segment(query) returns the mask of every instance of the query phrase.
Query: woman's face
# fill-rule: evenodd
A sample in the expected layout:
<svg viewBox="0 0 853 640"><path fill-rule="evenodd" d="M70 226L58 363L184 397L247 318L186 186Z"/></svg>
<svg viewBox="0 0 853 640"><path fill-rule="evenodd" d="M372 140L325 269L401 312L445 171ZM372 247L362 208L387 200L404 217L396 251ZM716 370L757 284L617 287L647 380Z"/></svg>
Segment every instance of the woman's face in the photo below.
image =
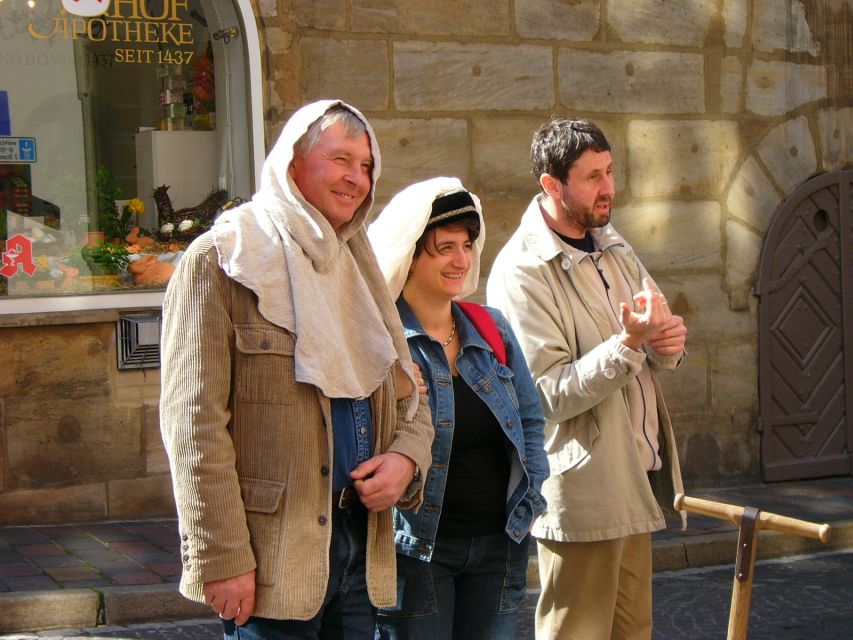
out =
<svg viewBox="0 0 853 640"><path fill-rule="evenodd" d="M437 303L444 302L462 294L465 277L471 265L472 257L472 243L468 229L457 225L448 225L435 228L432 239L427 238L425 249L412 261L409 277L404 288L408 294L433 300Z"/></svg>

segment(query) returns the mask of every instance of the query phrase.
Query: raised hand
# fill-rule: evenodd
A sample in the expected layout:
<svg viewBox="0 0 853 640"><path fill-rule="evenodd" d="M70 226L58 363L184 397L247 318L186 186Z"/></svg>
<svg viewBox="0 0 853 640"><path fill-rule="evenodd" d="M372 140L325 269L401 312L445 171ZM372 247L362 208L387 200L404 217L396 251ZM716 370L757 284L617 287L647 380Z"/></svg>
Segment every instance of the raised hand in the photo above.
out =
<svg viewBox="0 0 853 640"><path fill-rule="evenodd" d="M658 353L664 356L681 354L685 347L687 332L687 328L682 317L677 315L672 315L670 322L663 327L659 332L648 338L647 343L651 347Z"/></svg>
<svg viewBox="0 0 853 640"><path fill-rule="evenodd" d="M647 342L663 330L672 321L672 315L665 297L653 288L649 278L643 278L643 290L634 295L633 300L640 312L635 312L626 303L620 303L621 321L623 328L620 339L627 347L638 350Z"/></svg>

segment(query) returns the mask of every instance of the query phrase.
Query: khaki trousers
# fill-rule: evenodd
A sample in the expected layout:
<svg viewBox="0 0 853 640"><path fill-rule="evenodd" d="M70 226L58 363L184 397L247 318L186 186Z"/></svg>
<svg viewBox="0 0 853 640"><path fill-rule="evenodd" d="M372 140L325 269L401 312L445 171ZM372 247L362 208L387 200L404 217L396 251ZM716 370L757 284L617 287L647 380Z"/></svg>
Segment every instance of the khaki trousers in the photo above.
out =
<svg viewBox="0 0 853 640"><path fill-rule="evenodd" d="M652 581L651 534L645 533L617 539L585 543L537 540L541 591L535 615L535 640L650 640L652 636Z"/></svg>

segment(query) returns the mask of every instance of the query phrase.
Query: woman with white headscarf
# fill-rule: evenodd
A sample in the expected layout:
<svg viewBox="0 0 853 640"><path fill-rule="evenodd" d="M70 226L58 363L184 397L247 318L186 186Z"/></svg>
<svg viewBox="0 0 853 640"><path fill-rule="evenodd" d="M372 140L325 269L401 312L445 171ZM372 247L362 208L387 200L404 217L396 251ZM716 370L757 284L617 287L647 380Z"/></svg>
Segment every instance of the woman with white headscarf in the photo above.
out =
<svg viewBox="0 0 853 640"><path fill-rule="evenodd" d="M433 463L427 475L420 511L394 510L398 581L397 606L378 611L379 636L386 639L437 640L456 638L512 639L517 625L517 608L525 593L530 526L546 506L539 489L549 470L543 447L543 418L538 398L518 343L502 314L495 309L455 301L472 293L478 284L480 256L484 242L484 223L479 199L454 178L437 178L412 185L395 196L367 232L401 317L413 361L419 365L427 387L435 434L432 450Z"/></svg>

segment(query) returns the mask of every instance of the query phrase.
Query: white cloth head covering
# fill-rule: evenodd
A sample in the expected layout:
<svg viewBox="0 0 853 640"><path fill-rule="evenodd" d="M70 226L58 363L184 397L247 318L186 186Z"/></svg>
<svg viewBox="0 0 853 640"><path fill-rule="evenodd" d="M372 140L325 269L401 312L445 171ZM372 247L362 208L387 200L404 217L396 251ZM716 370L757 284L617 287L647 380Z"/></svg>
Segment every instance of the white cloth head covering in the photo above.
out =
<svg viewBox="0 0 853 640"><path fill-rule="evenodd" d="M363 226L373 202L375 185L382 164L373 128L358 110L338 100L324 100L301 107L288 121L263 166L260 189L248 203L220 215L212 229L221 267L230 277L253 291L258 296L258 309L265 319L296 334L295 371L297 381L318 386L327 397L367 398L381 384L393 363L399 359L409 373L411 360L396 310L388 295ZM288 173L295 144L311 125L334 105L344 105L365 124L374 162L370 192L351 220L336 232L322 213L305 200ZM417 402L410 403L410 415L414 412Z"/></svg>
<svg viewBox="0 0 853 640"><path fill-rule="evenodd" d="M370 226L368 236L376 254L383 275L394 300L398 298L406 281L415 250L416 243L428 225L433 202L436 198L460 191L467 191L457 177L438 177L413 184L396 194ZM485 227L480 200L475 194L468 192L472 196L480 224L480 233L473 243L471 265L466 275L460 298L466 297L476 291L479 282L480 258L485 240Z"/></svg>

